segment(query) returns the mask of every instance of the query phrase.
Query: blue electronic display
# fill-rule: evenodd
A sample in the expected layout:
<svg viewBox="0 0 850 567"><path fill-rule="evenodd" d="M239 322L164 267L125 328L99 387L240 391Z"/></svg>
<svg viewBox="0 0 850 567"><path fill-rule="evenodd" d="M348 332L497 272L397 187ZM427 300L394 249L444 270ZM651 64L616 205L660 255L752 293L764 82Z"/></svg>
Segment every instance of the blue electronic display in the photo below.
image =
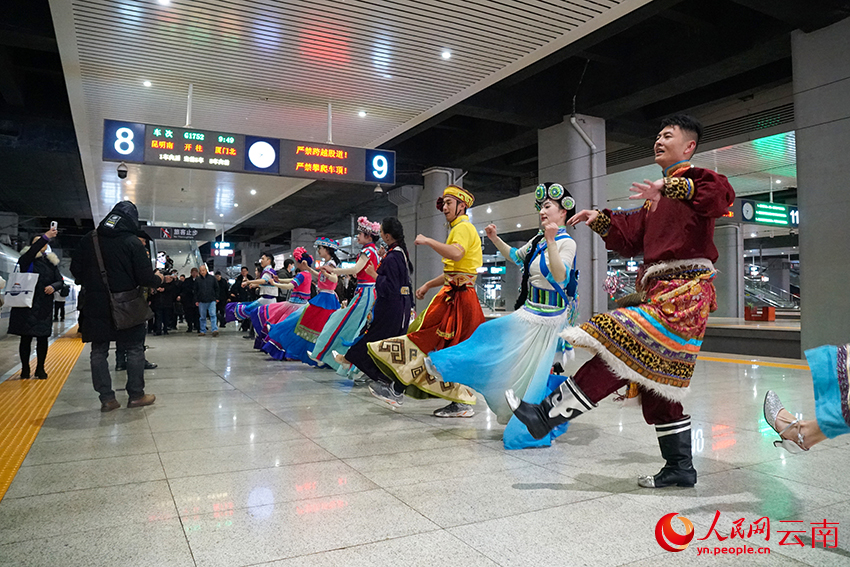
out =
<svg viewBox="0 0 850 567"><path fill-rule="evenodd" d="M395 183L395 152L390 151L367 149L365 152L366 157L365 180L369 182L383 183L391 185Z"/></svg>
<svg viewBox="0 0 850 567"><path fill-rule="evenodd" d="M104 120L103 159L107 161L119 161L143 163L145 151L145 124L108 120Z"/></svg>

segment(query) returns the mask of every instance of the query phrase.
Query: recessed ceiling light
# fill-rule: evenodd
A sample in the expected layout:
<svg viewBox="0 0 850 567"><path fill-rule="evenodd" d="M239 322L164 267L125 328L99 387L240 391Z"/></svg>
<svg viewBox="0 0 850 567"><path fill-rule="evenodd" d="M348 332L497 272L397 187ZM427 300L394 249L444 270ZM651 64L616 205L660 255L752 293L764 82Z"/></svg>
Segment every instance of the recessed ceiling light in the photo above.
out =
<svg viewBox="0 0 850 567"><path fill-rule="evenodd" d="M779 179L778 179L774 182L777 184L781 184L781 180Z"/></svg>
<svg viewBox="0 0 850 567"><path fill-rule="evenodd" d="M383 78L387 79L391 79L393 78L392 75L386 74L384 76L383 74Z"/></svg>
<svg viewBox="0 0 850 567"><path fill-rule="evenodd" d="M251 195L256 195L256 191L255 189L251 189L250 192Z"/></svg>
<svg viewBox="0 0 850 567"><path fill-rule="evenodd" d="M485 231L484 230L480 230L479 232L480 234L484 234Z"/></svg>
<svg viewBox="0 0 850 567"><path fill-rule="evenodd" d="M159 4L163 5L165 6L170 5L170 0L158 0Z"/></svg>
<svg viewBox="0 0 850 567"><path fill-rule="evenodd" d="M488 208L486 210L487 213L492 213L492 209L488 206Z"/></svg>
<svg viewBox="0 0 850 567"><path fill-rule="evenodd" d="M239 206L238 203L234 203L234 207L238 207Z"/></svg>
<svg viewBox="0 0 850 567"><path fill-rule="evenodd" d="M358 116L361 117L361 118L366 116L367 114L366 112L361 110L361 111L358 112Z"/></svg>
<svg viewBox="0 0 850 567"><path fill-rule="evenodd" d="M751 233L751 237L756 237L757 235L757 233Z"/></svg>
<svg viewBox="0 0 850 567"><path fill-rule="evenodd" d="M516 227L519 228L521 228L521 224L519 223L517 223Z"/></svg>
<svg viewBox="0 0 850 567"><path fill-rule="evenodd" d="M442 58L446 60L450 59L452 55L452 53L448 50L444 50L442 53Z"/></svg>
<svg viewBox="0 0 850 567"><path fill-rule="evenodd" d="M221 212L219 216L222 217L225 215L222 213Z"/></svg>
<svg viewBox="0 0 850 567"><path fill-rule="evenodd" d="M147 80L143 82L143 86L147 87L151 87L152 85L151 81L150 81Z"/></svg>

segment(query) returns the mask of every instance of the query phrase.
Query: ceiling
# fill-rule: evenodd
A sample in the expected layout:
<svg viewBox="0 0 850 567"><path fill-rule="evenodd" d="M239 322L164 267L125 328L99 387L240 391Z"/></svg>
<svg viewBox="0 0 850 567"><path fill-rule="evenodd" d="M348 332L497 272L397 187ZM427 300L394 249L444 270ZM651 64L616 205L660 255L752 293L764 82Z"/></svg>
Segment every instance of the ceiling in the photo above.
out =
<svg viewBox="0 0 850 567"><path fill-rule="evenodd" d="M326 140L328 104L333 104L333 139L337 144L372 147L392 138L505 77L647 3L648 0L578 0L568 3L539 0L526 0L503 3L464 0L278 1L243 0L225 3L174 0L50 0L50 4L93 216L100 219L122 196L130 196L139 206L141 218L164 225L206 218L219 228L236 225L308 184L301 180L149 166L131 167L128 183L117 180L114 164L101 161L103 119L175 125L185 124L189 83L193 84L192 125L199 128L310 141Z"/></svg>
<svg viewBox="0 0 850 567"><path fill-rule="evenodd" d="M340 144L383 147L398 151L397 184L422 184L421 170L436 165L460 167L469 172L463 182L482 204L517 196L537 183L537 130L560 122L573 111L605 118L608 172L614 174L652 163L650 147L660 117L673 112L690 111L706 123L705 152L794 130L790 37L793 30L813 31L850 15L850 2L831 0L690 0L541 2L337 0L214 3L194 0L12 0L0 14L0 160L5 164L0 209L20 213L23 224L41 225L55 217L81 234L118 199L127 196L138 200L144 217L162 223L206 224L227 230L229 239L284 244L292 227L306 227L336 235L347 234L351 213L379 218L396 212L386 198L375 198L371 186L314 181L304 192L305 181L132 165L128 183L118 181L112 164L99 161L102 118L184 125L188 84L194 84L192 124L197 127L318 141L327 139L327 103L333 103L333 140ZM769 151L765 167L752 154L734 184L740 193L757 191L775 177L793 178L793 164ZM669 36L687 48L672 47ZM609 191L623 185L609 181Z"/></svg>

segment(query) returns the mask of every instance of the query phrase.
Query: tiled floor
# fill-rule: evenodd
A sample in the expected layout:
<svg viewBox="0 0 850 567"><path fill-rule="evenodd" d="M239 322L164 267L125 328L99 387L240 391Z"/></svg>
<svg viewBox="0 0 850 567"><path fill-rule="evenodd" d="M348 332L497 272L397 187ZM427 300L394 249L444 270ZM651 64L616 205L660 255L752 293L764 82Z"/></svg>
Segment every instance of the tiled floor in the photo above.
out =
<svg viewBox="0 0 850 567"><path fill-rule="evenodd" d="M686 406L694 419L695 460L700 476L695 489L644 490L635 486L636 475L655 472L662 465L653 429L643 423L640 411L608 401L579 419L552 448L507 452L501 447L501 425L481 406L473 420L439 420L429 415L441 402L410 400L396 413L372 398L366 388L327 372L295 363L272 362L230 327L217 339L180 333L148 339L148 358L161 366L146 374L149 392L158 395L154 407L101 414L90 383L86 348L0 507L0 566L212 566L274 565L280 567L406 565L520 566L571 565L850 565L850 544L845 531L850 519L850 438L830 440L802 456L780 453L760 412L765 389L775 389L791 409L810 417L813 411L812 383L804 370L701 361ZM692 520L696 539L680 554L663 550L653 536L658 519L672 511ZM743 517L743 530L765 515L771 520L771 535L719 541L715 534L704 540L719 509L718 533L728 537L735 521ZM837 549L812 548L811 522L839 522ZM770 547L770 555L698 556L698 546ZM804 548L781 544L783 520L802 520Z"/></svg>

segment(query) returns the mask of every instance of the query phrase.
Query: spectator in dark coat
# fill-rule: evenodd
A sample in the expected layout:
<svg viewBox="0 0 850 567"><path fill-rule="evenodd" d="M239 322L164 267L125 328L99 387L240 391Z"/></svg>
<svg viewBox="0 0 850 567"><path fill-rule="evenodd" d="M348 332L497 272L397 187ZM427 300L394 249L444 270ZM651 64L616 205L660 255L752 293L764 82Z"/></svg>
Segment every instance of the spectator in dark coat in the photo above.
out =
<svg viewBox="0 0 850 567"><path fill-rule="evenodd" d="M219 291L218 302L216 306L218 320L221 324L222 328L226 327L225 314L225 307L228 302L230 286L227 279L223 277L220 271L215 271L215 278L219 286Z"/></svg>
<svg viewBox="0 0 850 567"><path fill-rule="evenodd" d="M52 332L53 294L63 286L63 279L58 269L59 259L55 254L46 251L49 241L57 235L57 229L50 229L44 235L34 238L31 245L23 249L18 264L21 272L38 273L38 278L31 308L19 307L11 309L8 333L20 336L19 352L22 363L21 378L31 378L29 363L32 343L32 338L36 337L37 363L35 373L36 378L46 379L47 375L44 367L48 349L48 339Z"/></svg>
<svg viewBox="0 0 850 567"><path fill-rule="evenodd" d="M155 335L159 336L163 334L167 335L173 319L173 307L177 289L178 282L173 281L169 283L164 283L152 291L151 306L155 315Z"/></svg>
<svg viewBox="0 0 850 567"><path fill-rule="evenodd" d="M196 305L194 292L195 282L198 276L198 268L192 268L190 272L190 277L186 278L182 285L178 299L182 302L184 310L184 315L186 319L188 327L186 332L199 331L199 311Z"/></svg>
<svg viewBox="0 0 850 567"><path fill-rule="evenodd" d="M202 263L200 266L200 273L198 277L194 282L195 304L199 311L199 322L200 324L198 336L206 336L206 322L208 315L211 322L212 334L215 338L219 335L217 324L216 305L219 301L219 287L218 283L213 275L209 273L206 264Z"/></svg>
<svg viewBox="0 0 850 567"><path fill-rule="evenodd" d="M153 404L156 396L144 393L144 353L145 323L118 331L114 327L109 294L103 283L94 246L93 234L97 234L110 291L116 293L134 290L142 286L157 287L172 280L154 272L144 246L136 235L139 229L138 212L135 205L128 200L117 203L95 230L83 237L71 264L71 271L77 283L83 286L79 319L83 342L91 342L91 366L93 387L99 393L102 413L119 408L112 385L107 359L110 342L114 341L126 352L128 407L139 407Z"/></svg>

